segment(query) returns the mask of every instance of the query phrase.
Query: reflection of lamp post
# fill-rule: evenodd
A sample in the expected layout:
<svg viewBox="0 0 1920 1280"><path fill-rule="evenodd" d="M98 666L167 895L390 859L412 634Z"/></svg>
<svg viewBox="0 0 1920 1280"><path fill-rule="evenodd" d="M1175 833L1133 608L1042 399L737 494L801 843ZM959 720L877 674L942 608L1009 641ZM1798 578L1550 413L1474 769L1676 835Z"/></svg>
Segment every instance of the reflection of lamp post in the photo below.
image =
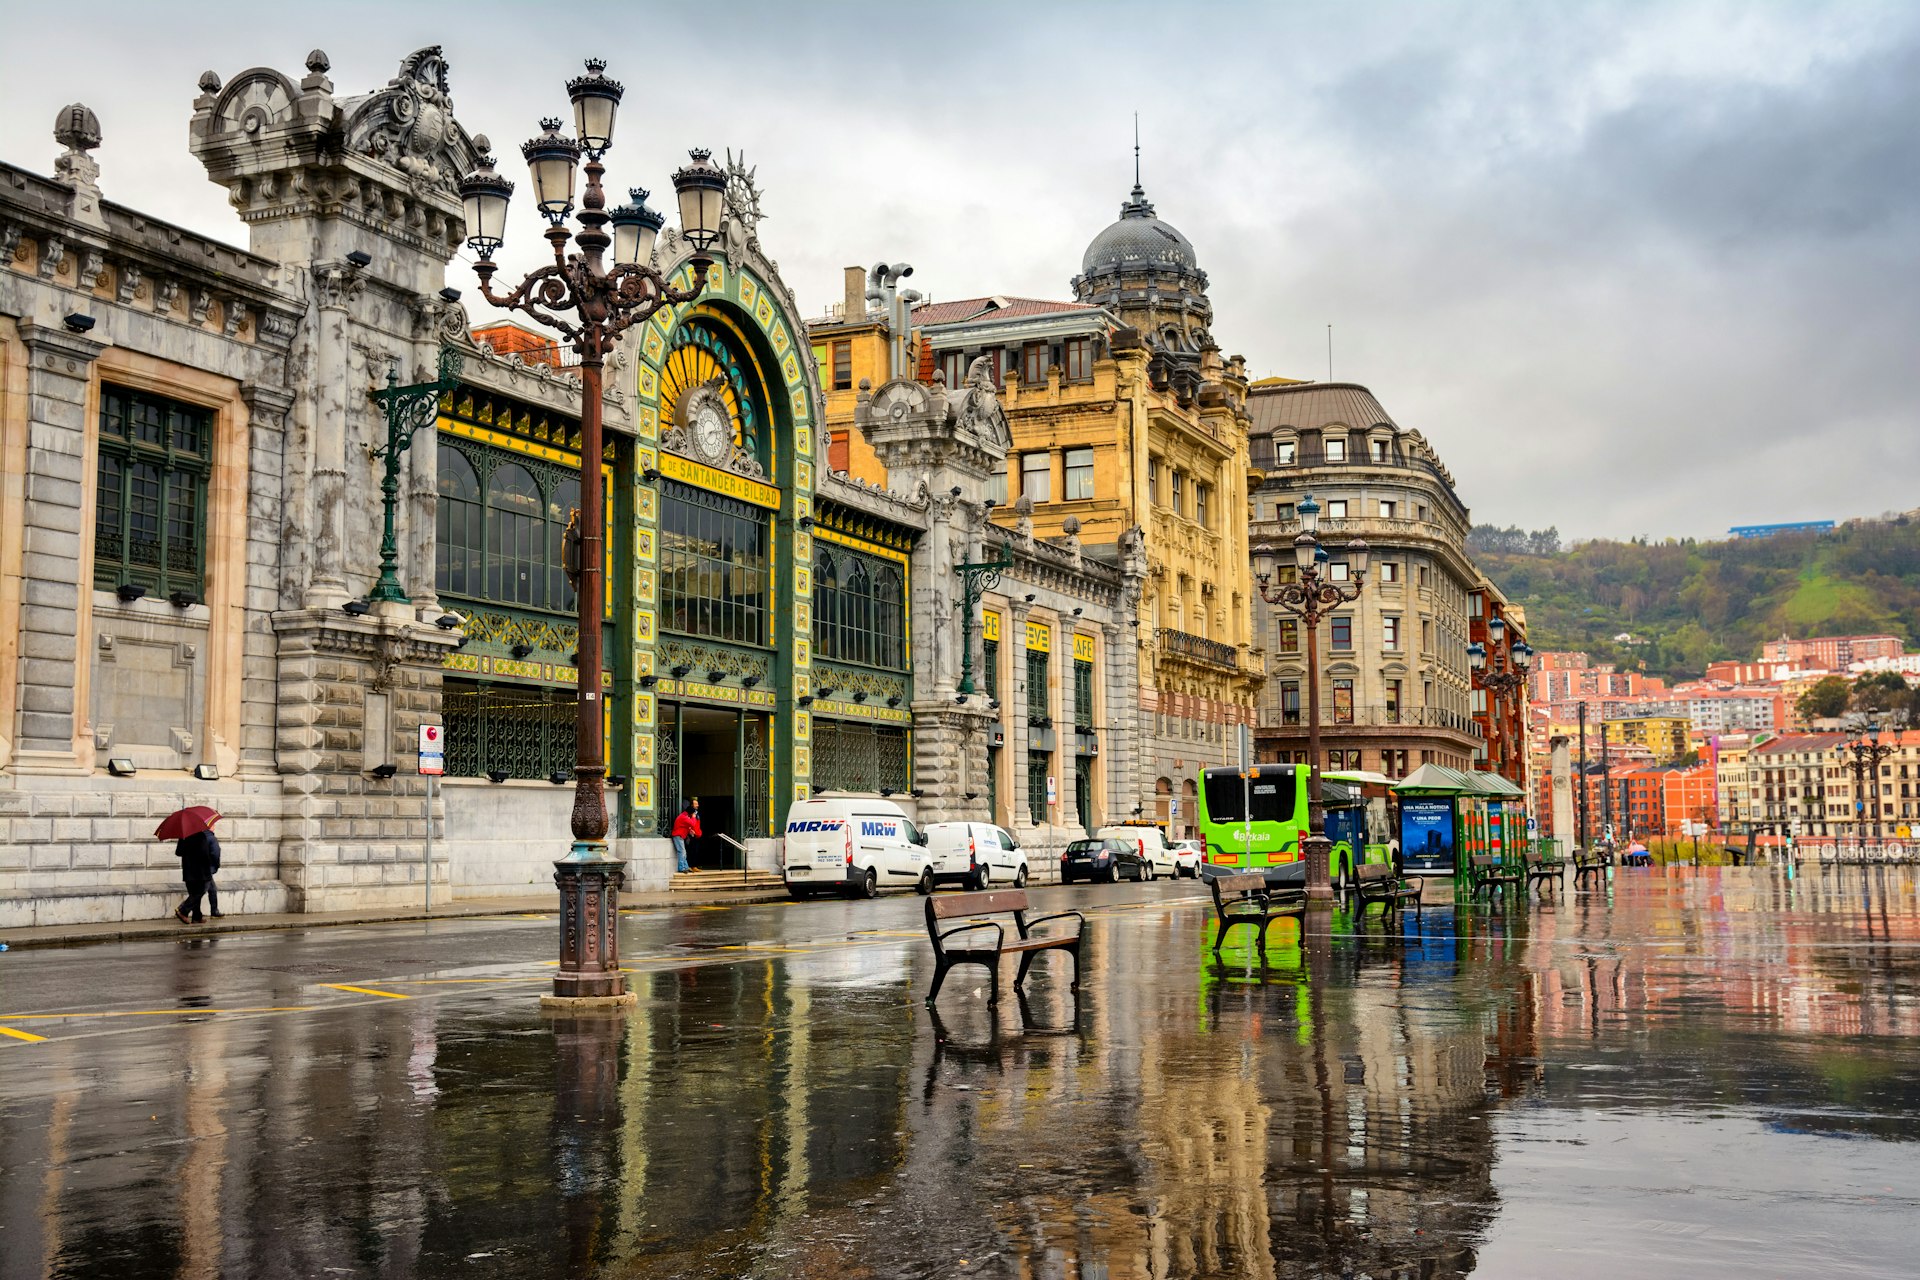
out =
<svg viewBox="0 0 1920 1280"><path fill-rule="evenodd" d="M1506 627L1504 619L1496 615L1488 620L1487 627L1491 648L1492 669L1488 670L1489 648L1476 643L1469 646L1468 653L1473 676L1491 699L1489 723L1493 727L1504 763L1507 742L1502 707L1506 700L1522 688L1527 680L1533 651L1523 640L1508 646L1503 645ZM1489 765L1495 773L1501 771L1489 756ZM1509 647L1511 654L1511 670L1508 665Z"/></svg>
<svg viewBox="0 0 1920 1280"><path fill-rule="evenodd" d="M406 603L410 601L397 577L396 507L399 489L400 457L409 449L415 433L436 423L441 399L455 390L462 361L458 351L449 346L441 348L436 381L399 387L397 365L389 371L388 387L371 392L372 397L382 404L387 418L387 444L373 451L375 458L384 458L385 470L382 486L384 517L380 572L376 583L366 597L371 601Z"/></svg>
<svg viewBox="0 0 1920 1280"><path fill-rule="evenodd" d="M617 895L625 863L608 857L601 685L604 599L602 456L602 374L605 356L621 333L666 307L700 297L712 265L707 253L718 238L725 178L702 151L691 152L693 163L674 175L683 235L693 247L691 288L675 288L650 264L655 238L664 218L644 205L645 191L633 191L635 203L606 212L600 159L610 146L622 85L604 76L605 63L589 58L586 75L568 81L578 139L561 136L559 119L544 120L542 135L522 147L555 261L531 273L504 295L491 287L512 184L495 173L490 157L461 184L468 235L482 294L494 306L519 311L566 336L579 356L582 388L578 582L579 656L577 665L576 792L570 821L574 840L569 856L554 863L562 900L561 958L552 993L555 998L631 1000L618 964ZM574 209L574 170L583 152L588 160L576 234L564 224ZM610 247L615 261L609 268L602 257ZM570 241L581 250L569 258Z"/></svg>
<svg viewBox="0 0 1920 1280"><path fill-rule="evenodd" d="M1369 550L1365 542L1357 539L1345 546L1353 578L1347 586L1321 577L1325 552L1317 535L1320 507L1309 494L1296 506L1303 530L1293 540L1297 571L1296 581L1273 583L1275 552L1271 545L1263 543L1254 548L1257 588L1262 599L1299 617L1307 636L1309 831L1300 843L1309 897L1332 898L1328 864L1330 844L1325 835L1324 806L1317 777L1320 770L1319 730L1320 724L1317 626L1329 609L1358 599L1368 564Z"/></svg>

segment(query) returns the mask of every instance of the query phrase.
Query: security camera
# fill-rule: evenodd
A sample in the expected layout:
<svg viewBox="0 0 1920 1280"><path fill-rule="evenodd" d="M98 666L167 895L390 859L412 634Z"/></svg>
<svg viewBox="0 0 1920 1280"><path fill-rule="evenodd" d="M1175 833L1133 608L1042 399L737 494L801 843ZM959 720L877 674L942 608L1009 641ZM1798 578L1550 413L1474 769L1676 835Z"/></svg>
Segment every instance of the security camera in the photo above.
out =
<svg viewBox="0 0 1920 1280"><path fill-rule="evenodd" d="M450 611L440 614L435 621L435 625L444 630L455 630L464 626L465 619L455 612Z"/></svg>
<svg viewBox="0 0 1920 1280"><path fill-rule="evenodd" d="M346 255L346 260L355 267L362 268L369 266L372 260L371 255L363 251L353 251Z"/></svg>

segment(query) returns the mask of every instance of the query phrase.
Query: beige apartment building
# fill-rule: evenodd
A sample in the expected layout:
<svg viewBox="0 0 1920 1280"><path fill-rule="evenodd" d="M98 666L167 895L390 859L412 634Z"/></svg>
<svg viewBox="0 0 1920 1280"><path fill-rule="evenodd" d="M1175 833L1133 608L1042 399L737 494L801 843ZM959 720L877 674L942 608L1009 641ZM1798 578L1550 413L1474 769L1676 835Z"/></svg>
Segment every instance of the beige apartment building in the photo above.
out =
<svg viewBox="0 0 1920 1280"><path fill-rule="evenodd" d="M1320 717L1325 767L1371 770L1398 778L1428 762L1468 770L1486 743L1475 723L1468 653L1473 596L1484 580L1465 550L1471 513L1458 497L1452 476L1422 434L1396 425L1372 394L1362 385L1266 379L1249 389L1251 464L1265 478L1251 494L1251 543L1273 545L1281 579L1291 576L1291 540L1300 530L1296 504L1310 493L1321 505L1320 536L1330 552L1327 576L1344 582L1350 570L1340 548L1352 538L1364 538L1371 550L1371 565L1358 599L1320 622ZM1304 760L1306 744L1306 647L1298 620L1284 610L1255 601L1255 644L1265 652L1269 675L1258 702L1257 743L1262 760Z"/></svg>

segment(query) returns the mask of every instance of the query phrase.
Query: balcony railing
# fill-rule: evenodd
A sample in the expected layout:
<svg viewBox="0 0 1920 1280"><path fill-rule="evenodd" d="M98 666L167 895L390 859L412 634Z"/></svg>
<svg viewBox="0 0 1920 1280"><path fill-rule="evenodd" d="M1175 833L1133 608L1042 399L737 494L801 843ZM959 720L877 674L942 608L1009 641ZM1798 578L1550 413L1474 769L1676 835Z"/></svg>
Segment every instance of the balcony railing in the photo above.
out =
<svg viewBox="0 0 1920 1280"><path fill-rule="evenodd" d="M1438 707L1391 709L1379 706L1360 706L1336 709L1330 702L1322 706L1320 721L1323 730L1353 726L1430 728L1449 730L1475 737L1485 737L1470 715ZM1261 708L1261 724L1262 728L1307 728L1306 709L1285 709Z"/></svg>
<svg viewBox="0 0 1920 1280"><path fill-rule="evenodd" d="M1238 670L1238 650L1234 646L1189 633L1162 627L1158 633L1161 652L1233 670Z"/></svg>

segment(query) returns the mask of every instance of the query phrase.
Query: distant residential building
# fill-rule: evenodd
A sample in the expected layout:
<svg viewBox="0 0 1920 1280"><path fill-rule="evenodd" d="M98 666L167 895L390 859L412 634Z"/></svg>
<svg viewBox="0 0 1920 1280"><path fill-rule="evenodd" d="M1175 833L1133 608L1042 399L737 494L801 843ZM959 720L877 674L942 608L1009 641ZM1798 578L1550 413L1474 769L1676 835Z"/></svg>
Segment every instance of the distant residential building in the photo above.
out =
<svg viewBox="0 0 1920 1280"><path fill-rule="evenodd" d="M1755 807L1755 798L1749 783L1750 756L1755 747L1766 740L1766 735L1735 735L1722 736L1714 741L1712 756L1716 779L1716 804L1718 825L1724 832L1742 831L1760 819Z"/></svg>
<svg viewBox="0 0 1920 1280"><path fill-rule="evenodd" d="M1691 766L1666 765L1637 768L1625 774L1623 779L1626 801L1627 836L1676 838L1686 832L1686 822L1718 823L1714 767L1705 763Z"/></svg>
<svg viewBox="0 0 1920 1280"><path fill-rule="evenodd" d="M1748 788L1751 810L1764 833L1778 837L1796 835L1800 837L1833 835L1828 809L1827 772L1846 736L1840 733L1782 734L1752 749L1748 756Z"/></svg>
<svg viewBox="0 0 1920 1280"><path fill-rule="evenodd" d="M1887 634L1817 637L1797 641L1784 636L1763 645L1761 662L1783 663L1800 670L1819 668L1829 671L1844 671L1853 663L1882 658L1898 658L1904 654L1904 642L1900 637Z"/></svg>
<svg viewBox="0 0 1920 1280"><path fill-rule="evenodd" d="M1690 751L1690 722L1683 716L1643 716L1603 721L1603 728L1614 745L1645 747L1655 760L1665 762L1678 761Z"/></svg>

